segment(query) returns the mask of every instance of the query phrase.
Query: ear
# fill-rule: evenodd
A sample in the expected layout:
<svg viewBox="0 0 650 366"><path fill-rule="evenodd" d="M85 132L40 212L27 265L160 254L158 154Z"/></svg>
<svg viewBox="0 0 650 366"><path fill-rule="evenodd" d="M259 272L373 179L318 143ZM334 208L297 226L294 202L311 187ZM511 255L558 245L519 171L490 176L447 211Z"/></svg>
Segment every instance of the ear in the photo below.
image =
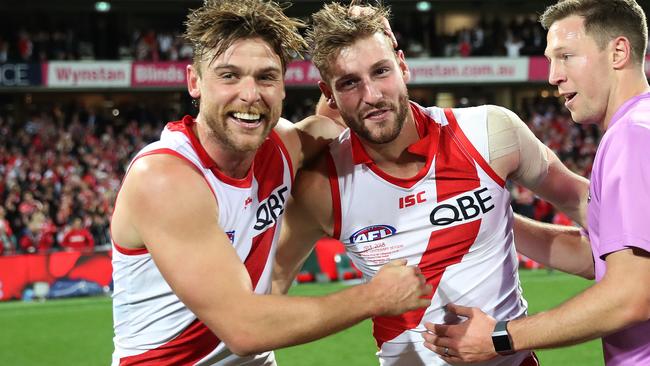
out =
<svg viewBox="0 0 650 366"><path fill-rule="evenodd" d="M192 98L197 99L201 97L200 87L199 86L200 78L198 70L191 64L186 67L186 76L188 92Z"/></svg>
<svg viewBox="0 0 650 366"><path fill-rule="evenodd" d="M625 36L620 36L611 41L612 53L612 67L617 70L621 69L632 62L632 50L630 42Z"/></svg>
<svg viewBox="0 0 650 366"><path fill-rule="evenodd" d="M406 63L404 54L402 50L398 50L397 53L397 58L398 64L403 76L405 83L409 81L410 81L410 70L407 63Z"/></svg>
<svg viewBox="0 0 650 366"><path fill-rule="evenodd" d="M331 89L328 84L320 80L318 83L319 88L321 91L324 97L326 98L328 107L332 109L337 109L337 105Z"/></svg>

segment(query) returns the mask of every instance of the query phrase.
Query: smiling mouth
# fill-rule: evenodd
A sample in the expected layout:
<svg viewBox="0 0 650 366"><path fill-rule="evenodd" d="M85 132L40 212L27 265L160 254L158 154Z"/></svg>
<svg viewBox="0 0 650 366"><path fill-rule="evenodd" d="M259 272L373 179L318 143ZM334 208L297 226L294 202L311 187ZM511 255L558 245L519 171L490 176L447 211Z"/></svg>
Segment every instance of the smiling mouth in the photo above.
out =
<svg viewBox="0 0 650 366"><path fill-rule="evenodd" d="M228 115L229 116L243 123L254 124L260 123L264 117L264 116L265 115L256 113L236 112L229 112Z"/></svg>
<svg viewBox="0 0 650 366"><path fill-rule="evenodd" d="M571 101L577 94L578 93L568 93L564 95L565 99L565 100L567 103Z"/></svg>

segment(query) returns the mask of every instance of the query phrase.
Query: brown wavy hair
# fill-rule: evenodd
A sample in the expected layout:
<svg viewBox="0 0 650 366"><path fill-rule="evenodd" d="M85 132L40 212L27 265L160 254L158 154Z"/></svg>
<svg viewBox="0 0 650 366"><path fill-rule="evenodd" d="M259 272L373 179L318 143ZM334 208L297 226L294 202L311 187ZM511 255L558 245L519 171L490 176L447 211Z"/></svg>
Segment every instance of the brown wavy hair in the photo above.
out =
<svg viewBox="0 0 650 366"><path fill-rule="evenodd" d="M270 0L206 0L203 6L190 12L185 23L186 27L184 38L192 44L194 50L193 65L200 71L199 64L208 57L210 63L238 40L258 37L267 42L281 59L283 71L286 71L287 64L293 57L301 57L307 46L306 42L299 32L299 28L303 28L307 25L303 21L285 16L284 11L289 5L282 5Z"/></svg>
<svg viewBox="0 0 650 366"><path fill-rule="evenodd" d="M353 1L348 5L343 5L339 3L331 3L326 5L319 11L312 15L313 22L307 33L307 41L310 46L310 53L314 64L319 70L324 81L330 80L331 74L330 62L339 54L341 49L351 45L359 39L370 37L376 33L385 31L383 18L389 19L391 10L380 3L373 6L363 4L363 6L372 10L366 14L352 17L349 10L354 6L359 5L357 1ZM393 46L387 36L386 41Z"/></svg>

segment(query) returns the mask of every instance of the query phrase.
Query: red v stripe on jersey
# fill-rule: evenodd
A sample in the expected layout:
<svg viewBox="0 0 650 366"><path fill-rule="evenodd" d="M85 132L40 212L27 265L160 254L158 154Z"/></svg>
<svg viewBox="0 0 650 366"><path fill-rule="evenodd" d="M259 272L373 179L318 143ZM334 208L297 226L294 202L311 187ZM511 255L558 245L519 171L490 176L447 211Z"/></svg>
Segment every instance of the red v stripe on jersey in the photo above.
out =
<svg viewBox="0 0 650 366"><path fill-rule="evenodd" d="M427 281L433 288L433 293L437 291L442 276L447 267L460 262L475 240L480 228L481 220L477 220L465 224L432 232L425 252L418 266L421 270ZM418 309L398 316L386 317L374 317L373 322L373 334L380 349L383 343L392 339L405 331L417 327L424 315L425 309Z"/></svg>
<svg viewBox="0 0 650 366"><path fill-rule="evenodd" d="M254 290L255 289L264 270L272 246L274 234L277 227L277 225L266 230L261 234L257 236L253 239L252 247L250 252L244 263L249 273Z"/></svg>
<svg viewBox="0 0 650 366"><path fill-rule="evenodd" d="M273 190L282 186L284 170L276 167L283 167L282 153L279 147L274 144L268 143L273 140L267 139L256 154L253 166L253 171L258 187L258 202L264 201L273 191Z"/></svg>
<svg viewBox="0 0 650 366"><path fill-rule="evenodd" d="M280 144L282 143L278 136L274 138L267 139L256 155L253 167L253 172L258 186L257 193L259 202L263 202L272 194L275 189L282 187L284 176L284 169L276 169L284 166ZM244 263L249 273L254 288L256 287L263 272L273 243L274 234L277 227L277 223L267 229L253 239L251 249ZM274 140L278 145L267 143ZM290 166L290 158L287 153L287 160ZM270 134L275 135L274 130ZM282 211L277 214L280 215Z"/></svg>
<svg viewBox="0 0 650 366"><path fill-rule="evenodd" d="M435 161L435 174L438 203L463 193L479 188L480 182L474 161L463 150L460 140L453 133L451 127L457 124L453 117L447 126L443 127ZM448 266L459 263L475 241L481 225L481 219L471 222L448 228L432 231L425 251L418 266L432 288L434 294L437 290L442 276ZM399 316L374 318L374 333L378 347L407 330L417 327L424 315L425 308L405 313Z"/></svg>

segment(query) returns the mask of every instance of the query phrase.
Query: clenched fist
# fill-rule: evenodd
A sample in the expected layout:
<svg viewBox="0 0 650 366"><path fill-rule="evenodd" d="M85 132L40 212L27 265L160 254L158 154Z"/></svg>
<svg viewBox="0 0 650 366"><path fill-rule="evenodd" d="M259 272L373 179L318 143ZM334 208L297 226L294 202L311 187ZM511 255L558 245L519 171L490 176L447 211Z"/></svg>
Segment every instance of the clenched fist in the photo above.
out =
<svg viewBox="0 0 650 366"><path fill-rule="evenodd" d="M410 266L406 265L407 261L403 259L392 261L382 267L368 285L376 296L373 297L376 305L375 316L385 316L398 315L414 309L426 307L430 304L430 297L425 297L431 294L433 288L426 283L425 279L418 267Z"/></svg>

